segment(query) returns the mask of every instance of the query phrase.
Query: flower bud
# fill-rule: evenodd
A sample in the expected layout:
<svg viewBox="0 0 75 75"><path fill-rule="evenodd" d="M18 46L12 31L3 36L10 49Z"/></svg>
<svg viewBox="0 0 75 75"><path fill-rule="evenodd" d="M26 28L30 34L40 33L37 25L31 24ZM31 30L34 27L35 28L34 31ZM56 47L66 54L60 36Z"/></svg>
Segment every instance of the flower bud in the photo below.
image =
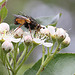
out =
<svg viewBox="0 0 75 75"><path fill-rule="evenodd" d="M4 42L3 41L2 48L4 51L4 52L8 53L9 52L13 49L13 44L9 41L8 40Z"/></svg>
<svg viewBox="0 0 75 75"><path fill-rule="evenodd" d="M23 36L23 30L20 28L17 30L16 31L14 34L14 37L17 38L22 38Z"/></svg>
<svg viewBox="0 0 75 75"><path fill-rule="evenodd" d="M60 43L65 39L66 35L66 31L64 29L60 28L58 28L56 32L56 38L59 43Z"/></svg>
<svg viewBox="0 0 75 75"><path fill-rule="evenodd" d="M4 31L8 32L10 29L9 25L6 23L1 23L0 26L0 33L3 33Z"/></svg>
<svg viewBox="0 0 75 75"><path fill-rule="evenodd" d="M61 44L61 49L65 48L65 47L69 46L71 40L69 36L68 35L67 33L66 36L66 37Z"/></svg>
<svg viewBox="0 0 75 75"><path fill-rule="evenodd" d="M24 37L24 41L26 45L27 45L31 44L32 40L32 37L29 35L28 35Z"/></svg>

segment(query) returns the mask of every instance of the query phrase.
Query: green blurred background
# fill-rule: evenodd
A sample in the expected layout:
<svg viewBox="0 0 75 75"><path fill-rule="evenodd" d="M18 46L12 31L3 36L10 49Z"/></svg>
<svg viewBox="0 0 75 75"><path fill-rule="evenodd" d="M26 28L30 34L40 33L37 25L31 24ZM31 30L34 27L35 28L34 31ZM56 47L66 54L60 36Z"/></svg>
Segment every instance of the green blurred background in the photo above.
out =
<svg viewBox="0 0 75 75"><path fill-rule="evenodd" d="M26 15L29 15L35 18L42 16L54 16L59 13L60 13L61 11L62 15L57 25L57 27L61 27L65 29L69 34L71 38L71 43L69 47L64 49L65 50L60 51L63 52L75 53L74 46L75 48L75 0L8 0L7 4L8 14L7 19L6 17L5 21L10 24L14 23L14 18L13 14L20 14L18 13L22 12ZM38 60L42 55L41 46L38 47L40 48L37 48L34 50L29 58L29 60L27 60L27 64L29 62L33 62Z"/></svg>

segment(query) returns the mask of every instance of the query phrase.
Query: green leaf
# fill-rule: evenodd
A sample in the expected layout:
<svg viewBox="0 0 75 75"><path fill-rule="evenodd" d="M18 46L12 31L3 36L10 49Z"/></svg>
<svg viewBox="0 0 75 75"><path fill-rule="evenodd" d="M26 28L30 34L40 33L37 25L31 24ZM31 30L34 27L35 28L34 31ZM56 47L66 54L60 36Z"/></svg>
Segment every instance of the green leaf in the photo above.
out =
<svg viewBox="0 0 75 75"><path fill-rule="evenodd" d="M44 69L41 73L40 75L74 75L75 73L75 54L69 54L71 53L67 54L69 53L65 54L67 53L63 54L57 54L49 63ZM38 70L40 66L41 62L41 60L39 60L35 65L24 73L24 75L36 75L36 73Z"/></svg>
<svg viewBox="0 0 75 75"><path fill-rule="evenodd" d="M2 0L4 1L0 2L0 6L1 6L6 0Z"/></svg>
<svg viewBox="0 0 75 75"><path fill-rule="evenodd" d="M57 23L62 14L63 13L60 13L56 15L52 20L49 25L56 26Z"/></svg>
<svg viewBox="0 0 75 75"><path fill-rule="evenodd" d="M1 22L6 18L7 14L8 11L6 7L5 6L1 9L0 14L1 18Z"/></svg>
<svg viewBox="0 0 75 75"><path fill-rule="evenodd" d="M50 24L52 17L38 17L40 18L36 18L37 22L42 25L46 25Z"/></svg>
<svg viewBox="0 0 75 75"><path fill-rule="evenodd" d="M24 49L24 44L22 42L19 46L19 50L21 53Z"/></svg>
<svg viewBox="0 0 75 75"><path fill-rule="evenodd" d="M18 72L17 75L23 75L24 71L32 67L33 64L32 63L30 64L26 64L22 65L22 66Z"/></svg>
<svg viewBox="0 0 75 75"><path fill-rule="evenodd" d="M6 68L1 61L0 59L0 75L8 75L8 72Z"/></svg>
<svg viewBox="0 0 75 75"><path fill-rule="evenodd" d="M54 18L52 17L41 17L36 19L39 24L47 26L48 25L56 26L56 25L58 21L61 16L61 13L57 14Z"/></svg>

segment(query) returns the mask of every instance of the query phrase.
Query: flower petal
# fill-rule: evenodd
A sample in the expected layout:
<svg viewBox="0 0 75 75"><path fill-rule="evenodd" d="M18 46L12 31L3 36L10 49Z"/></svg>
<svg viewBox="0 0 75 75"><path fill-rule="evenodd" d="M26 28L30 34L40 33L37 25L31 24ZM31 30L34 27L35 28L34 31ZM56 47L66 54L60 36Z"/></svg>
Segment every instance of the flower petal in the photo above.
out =
<svg viewBox="0 0 75 75"><path fill-rule="evenodd" d="M48 42L42 44L47 47L50 47L54 44L52 43L46 43Z"/></svg>
<svg viewBox="0 0 75 75"><path fill-rule="evenodd" d="M43 44L45 40L42 40L38 38L34 38L33 41L40 44Z"/></svg>

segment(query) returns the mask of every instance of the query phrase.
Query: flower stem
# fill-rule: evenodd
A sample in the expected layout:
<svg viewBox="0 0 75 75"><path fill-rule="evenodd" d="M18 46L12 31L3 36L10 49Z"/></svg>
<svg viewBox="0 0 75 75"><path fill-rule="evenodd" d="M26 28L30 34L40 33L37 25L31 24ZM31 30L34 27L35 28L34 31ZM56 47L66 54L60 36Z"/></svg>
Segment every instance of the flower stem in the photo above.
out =
<svg viewBox="0 0 75 75"><path fill-rule="evenodd" d="M12 53L10 51L11 60L10 61L10 65L12 65L13 61L14 58Z"/></svg>
<svg viewBox="0 0 75 75"><path fill-rule="evenodd" d="M24 46L24 50L19 58L17 62L17 66L19 64L26 52L26 48Z"/></svg>
<svg viewBox="0 0 75 75"><path fill-rule="evenodd" d="M27 55L28 48L27 46L26 50L26 54L24 55L26 55L23 60L20 64L16 70L16 74L18 71L24 63L31 53L34 49L36 47L32 47L32 48Z"/></svg>
<svg viewBox="0 0 75 75"><path fill-rule="evenodd" d="M1 59L3 62L3 51L1 47Z"/></svg>
<svg viewBox="0 0 75 75"><path fill-rule="evenodd" d="M47 58L49 55L49 47L47 47Z"/></svg>
<svg viewBox="0 0 75 75"><path fill-rule="evenodd" d="M14 56L13 60L14 64L13 62L13 70L15 75L16 65L17 53L18 43L13 47L15 47L14 50Z"/></svg>
<svg viewBox="0 0 75 75"><path fill-rule="evenodd" d="M36 75L40 75L40 74L43 69L51 60L57 52L58 49L60 45L59 43L55 51L51 57L50 56L46 58L46 59L43 64L42 64L40 68L36 74Z"/></svg>
<svg viewBox="0 0 75 75"><path fill-rule="evenodd" d="M58 48L59 48L60 44L58 44L55 51L51 57L50 56L45 60L44 65L45 67L49 62L54 56L57 52Z"/></svg>
<svg viewBox="0 0 75 75"><path fill-rule="evenodd" d="M23 60L20 64L16 70L16 74L17 73L19 69L20 69L24 62L25 62L28 49L28 46L26 49L25 55Z"/></svg>
<svg viewBox="0 0 75 75"><path fill-rule="evenodd" d="M3 63L5 67L6 57L6 53L3 52L3 56L4 54L3 59Z"/></svg>
<svg viewBox="0 0 75 75"><path fill-rule="evenodd" d="M42 64L43 64L45 56L45 49L43 44L42 46Z"/></svg>
<svg viewBox="0 0 75 75"><path fill-rule="evenodd" d="M8 67L7 65L8 73L10 75L10 71Z"/></svg>
<svg viewBox="0 0 75 75"><path fill-rule="evenodd" d="M19 64L25 54L26 50L26 48L22 53L22 54L19 58L17 62L17 66Z"/></svg>
<svg viewBox="0 0 75 75"><path fill-rule="evenodd" d="M31 53L34 49L36 47L33 47L29 52L26 57L26 60L28 58Z"/></svg>
<svg viewBox="0 0 75 75"><path fill-rule="evenodd" d="M50 55L51 55L53 48L55 44L55 42L53 42L53 46L52 46L50 51L49 54Z"/></svg>
<svg viewBox="0 0 75 75"><path fill-rule="evenodd" d="M7 58L7 55L6 58L7 66L9 66L11 71L13 72L13 70Z"/></svg>

